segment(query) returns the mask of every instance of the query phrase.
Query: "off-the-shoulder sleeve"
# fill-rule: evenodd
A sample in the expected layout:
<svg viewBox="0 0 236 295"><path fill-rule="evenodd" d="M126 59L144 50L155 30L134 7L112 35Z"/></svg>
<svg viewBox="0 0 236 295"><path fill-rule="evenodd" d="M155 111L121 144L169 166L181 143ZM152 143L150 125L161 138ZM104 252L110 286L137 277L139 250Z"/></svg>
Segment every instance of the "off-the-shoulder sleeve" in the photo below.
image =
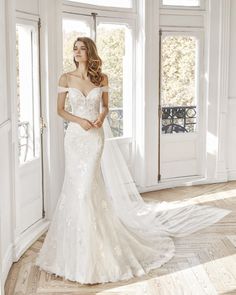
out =
<svg viewBox="0 0 236 295"><path fill-rule="evenodd" d="M101 88L103 92L110 92L111 90L112 89L108 86L102 86Z"/></svg>
<svg viewBox="0 0 236 295"><path fill-rule="evenodd" d="M60 86L58 86L58 93L61 93L68 92L69 88Z"/></svg>

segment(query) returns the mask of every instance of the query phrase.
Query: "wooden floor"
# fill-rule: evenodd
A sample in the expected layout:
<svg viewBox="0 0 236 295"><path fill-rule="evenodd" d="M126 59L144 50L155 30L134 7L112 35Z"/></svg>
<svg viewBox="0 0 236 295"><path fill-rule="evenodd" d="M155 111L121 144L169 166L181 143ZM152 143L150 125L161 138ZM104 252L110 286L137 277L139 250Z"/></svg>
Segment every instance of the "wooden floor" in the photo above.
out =
<svg viewBox="0 0 236 295"><path fill-rule="evenodd" d="M150 200L163 200L167 201L188 200L194 203L200 203L230 209L234 211L217 223L200 231L186 237L175 239L176 251L176 255L168 262L161 267L140 278L135 278L125 282L101 284L90 286L83 285L56 277L38 269L34 264L35 258L43 242L44 236L34 243L24 254L19 261L13 264L9 273L5 286L5 291L6 295L40 294L55 295L76 294L85 295L89 294L106 295L158 295L177 295L232 294L236 294L236 182L235 182L168 189L142 194L145 199Z"/></svg>

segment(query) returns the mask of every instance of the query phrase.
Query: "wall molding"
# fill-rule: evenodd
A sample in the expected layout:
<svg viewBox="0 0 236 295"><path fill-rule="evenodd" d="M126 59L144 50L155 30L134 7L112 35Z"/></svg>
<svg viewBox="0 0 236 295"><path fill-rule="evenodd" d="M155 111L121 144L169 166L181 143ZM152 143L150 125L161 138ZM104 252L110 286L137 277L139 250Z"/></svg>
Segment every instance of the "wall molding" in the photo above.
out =
<svg viewBox="0 0 236 295"><path fill-rule="evenodd" d="M227 179L230 181L235 181L236 179L236 169L228 169L227 175Z"/></svg>
<svg viewBox="0 0 236 295"><path fill-rule="evenodd" d="M229 179L225 180L225 175L223 175L223 176L216 179L217 178L205 178L200 176L196 176L182 177L174 179L167 179L163 181L158 184L147 187L137 186L139 193L144 193L161 190L163 189L167 189L175 187L179 187L190 186L208 184L220 183L228 181L228 180ZM236 180L233 178L229 180Z"/></svg>
<svg viewBox="0 0 236 295"><path fill-rule="evenodd" d="M220 13L220 50L219 61L220 65L219 76L219 88L220 108L221 112L227 113L227 103L229 95L228 96L229 90L229 67L230 45L230 0L225 0L220 2L221 6Z"/></svg>
<svg viewBox="0 0 236 295"><path fill-rule="evenodd" d="M229 96L228 98L230 102L235 103L236 103L236 97L233 97Z"/></svg>
<svg viewBox="0 0 236 295"><path fill-rule="evenodd" d="M3 255L2 264L2 271L1 276L2 280L3 288L9 272L13 262L12 256L13 254L13 243L11 243L9 244L4 256Z"/></svg>
<svg viewBox="0 0 236 295"><path fill-rule="evenodd" d="M11 124L11 120L9 119L5 121L0 124L0 136L4 133L8 132L10 131L12 126Z"/></svg>
<svg viewBox="0 0 236 295"><path fill-rule="evenodd" d="M219 147L216 172L217 176L215 177L223 177L227 180L227 155L227 121L228 105L229 83L229 67L230 45L230 0L220 1L220 33L219 31L220 39L219 66L218 96L219 106L219 119L218 123L219 135Z"/></svg>
<svg viewBox="0 0 236 295"><path fill-rule="evenodd" d="M24 252L48 229L50 223L49 221L45 219L41 219L32 226L27 229L27 230L20 234L14 242L13 247L12 258L14 262L19 260L19 259Z"/></svg>
<svg viewBox="0 0 236 295"><path fill-rule="evenodd" d="M2 281L3 287L4 285L11 267L13 263L14 262L18 261L24 252L47 230L49 226L49 222L46 220L40 220L40 221L31 227L21 235L15 243L10 243L3 257L2 262L2 271L1 275Z"/></svg>
<svg viewBox="0 0 236 295"><path fill-rule="evenodd" d="M227 155L227 117L228 105L229 55L230 25L230 0L223 1L219 0L210 0L208 9L206 42L207 48L207 56L206 60L207 64L207 71L208 75L207 80L207 102L206 106L207 110L207 119L206 130L207 134L206 139L206 150L207 160L206 164L207 178L212 179L227 179L227 171L226 167ZM212 154L212 147L214 151Z"/></svg>
<svg viewBox="0 0 236 295"><path fill-rule="evenodd" d="M158 159L157 147L158 145L158 134L157 129L158 119L157 115L158 105L157 95L158 91L158 66L159 62L157 57L159 50L158 28L159 26L159 1L152 0L148 4L143 0L138 2L138 22L136 40L137 40L136 75L136 83L137 87L136 92L135 137L135 144L134 177L137 184L141 186L149 186L157 183Z"/></svg>

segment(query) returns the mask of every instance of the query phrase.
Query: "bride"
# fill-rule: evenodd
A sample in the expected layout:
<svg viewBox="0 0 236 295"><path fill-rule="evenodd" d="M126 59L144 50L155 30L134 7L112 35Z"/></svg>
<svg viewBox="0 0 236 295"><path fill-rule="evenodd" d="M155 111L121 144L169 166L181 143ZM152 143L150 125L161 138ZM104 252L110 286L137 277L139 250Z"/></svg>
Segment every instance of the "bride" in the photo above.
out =
<svg viewBox="0 0 236 295"><path fill-rule="evenodd" d="M160 267L174 256L175 252L174 238L185 236L211 225L232 211L211 206L191 204L187 202L144 202L136 187L117 144L115 140L107 140L113 136L106 117L109 111L108 102L109 92L108 77L101 70L102 62L97 52L96 46L92 39L85 37L78 37L74 43L74 62L76 67L74 71L62 74L59 80L58 95L58 113L63 119L70 121L64 139L65 161L65 171L64 180L60 196L45 240L36 260L36 265L48 272L82 284L92 284L127 280L135 276L141 276L147 273L152 269ZM67 112L64 107L67 94L72 108L72 113Z"/></svg>

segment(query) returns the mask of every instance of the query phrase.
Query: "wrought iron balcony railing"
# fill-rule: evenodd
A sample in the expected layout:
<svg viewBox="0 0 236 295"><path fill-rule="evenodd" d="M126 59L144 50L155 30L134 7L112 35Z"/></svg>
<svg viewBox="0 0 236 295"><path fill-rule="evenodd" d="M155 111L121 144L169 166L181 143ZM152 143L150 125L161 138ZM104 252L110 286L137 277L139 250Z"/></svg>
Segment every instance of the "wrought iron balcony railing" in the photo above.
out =
<svg viewBox="0 0 236 295"><path fill-rule="evenodd" d="M196 111L196 106L176 106L174 107L162 107L162 133L182 133L193 132L195 131L197 114ZM112 131L115 136L123 136L123 108L112 108L109 113L108 118Z"/></svg>
<svg viewBox="0 0 236 295"><path fill-rule="evenodd" d="M195 131L197 114L196 110L196 106L176 106L174 107L162 107L162 133L182 133L193 132Z"/></svg>
<svg viewBox="0 0 236 295"><path fill-rule="evenodd" d="M19 152L19 156L20 160L22 157L24 162L26 161L29 147L29 121L21 121L23 122L18 122L18 140ZM23 149L24 147L24 151Z"/></svg>
<svg viewBox="0 0 236 295"><path fill-rule="evenodd" d="M114 136L116 137L124 135L123 134L123 109L121 108L110 108L109 113L107 117L111 128ZM68 121L64 121L64 130L66 130L68 126Z"/></svg>
<svg viewBox="0 0 236 295"><path fill-rule="evenodd" d="M197 115L196 106L176 106L174 107L162 107L162 133L166 134L169 133L183 133L194 132L196 127L196 123ZM107 117L110 125L110 126L115 137L123 135L123 108L111 108ZM65 121L64 122L65 131L67 128L69 122Z"/></svg>
<svg viewBox="0 0 236 295"><path fill-rule="evenodd" d="M121 108L110 108L109 113L107 117L111 128L112 130L113 135L116 137L122 136L123 134L123 109Z"/></svg>

